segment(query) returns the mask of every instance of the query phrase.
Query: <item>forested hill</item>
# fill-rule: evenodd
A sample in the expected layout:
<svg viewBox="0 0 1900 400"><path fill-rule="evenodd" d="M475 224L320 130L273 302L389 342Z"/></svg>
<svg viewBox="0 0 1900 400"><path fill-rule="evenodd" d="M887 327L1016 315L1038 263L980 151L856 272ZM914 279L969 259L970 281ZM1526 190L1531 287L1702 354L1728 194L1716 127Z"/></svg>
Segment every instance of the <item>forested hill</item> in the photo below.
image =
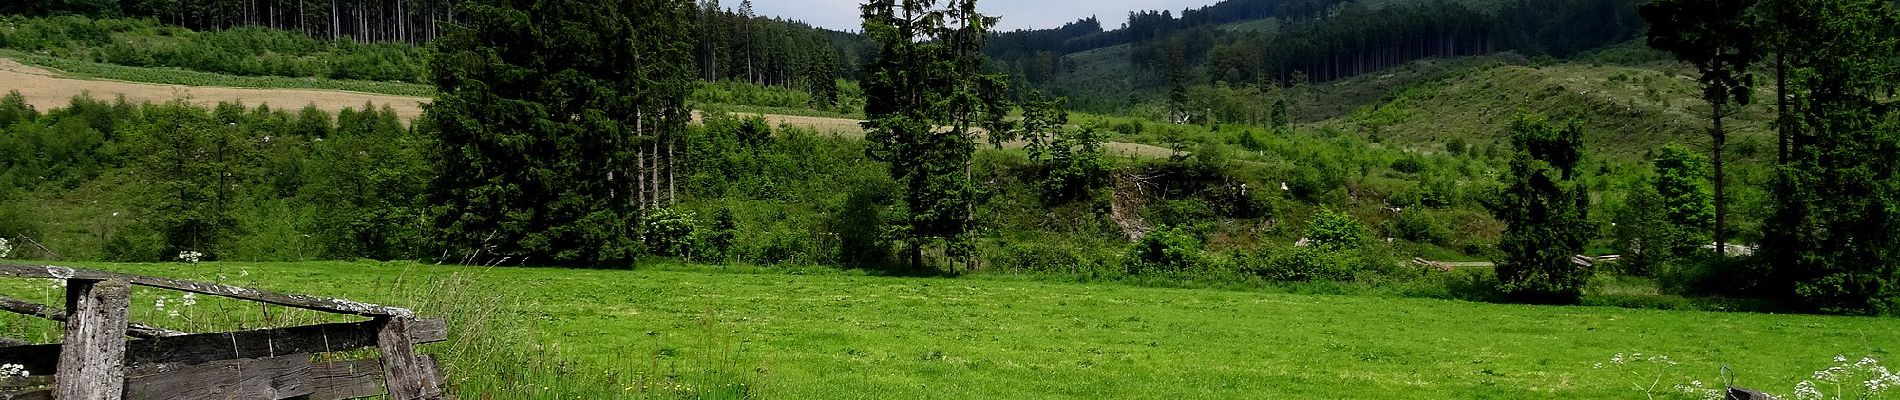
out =
<svg viewBox="0 0 1900 400"><path fill-rule="evenodd" d="M1228 0L1196 10L1132 12L1121 28L1105 31L1099 18L1087 18L1055 29L1014 31L997 34L986 52L1026 83L1076 98L1082 107L1100 109L1125 107L1158 97L1170 87L1221 82L1232 84L1322 82L1360 75L1419 59L1513 52L1530 57L1545 56L1564 58L1636 38L1645 28L1635 11L1639 0ZM1104 98L1110 94L1151 93L1149 98ZM1111 88L1090 87L1105 84L1118 85ZM1107 76L1088 72L1111 71Z"/></svg>
<svg viewBox="0 0 1900 400"><path fill-rule="evenodd" d="M0 47L47 53L87 53L53 55L132 66L162 66L250 76L322 77L423 83L422 64L426 56L416 51L471 13L460 0L1 0L0 16L29 17L78 16L101 21L13 22L8 26L37 24L32 34L9 39L0 31ZM802 22L753 13L750 0L725 5L716 0L696 0L693 4L694 50L701 79L738 81L793 88L828 97L834 95L836 78L854 79L872 48L861 34L818 28ZM376 54L378 68L400 72L374 75L320 68L289 68L286 61L325 62L315 55L371 43L403 49ZM199 41L165 40L173 36L190 34L172 28L181 28L208 33ZM135 36L141 49L124 48L129 36ZM564 16L529 15L524 18L557 19ZM210 32L239 31L229 35L211 35Z"/></svg>
<svg viewBox="0 0 1900 400"><path fill-rule="evenodd" d="M1058 28L995 33L985 51L1024 88L1035 88L1070 97L1074 106L1083 110L1112 111L1159 102L1175 89L1223 82L1234 85L1326 82L1375 72L1418 59L1514 52L1528 57L1547 56L1563 58L1634 39L1644 28L1634 9L1639 0L1228 0L1197 9L1131 12L1120 26L1109 30L1098 17L1085 18ZM469 12L449 0L15 0L0 4L0 14L27 16L78 15L96 19L135 18L202 31L274 29L271 41L247 40L255 34L230 35L250 50L227 57L308 56L312 49L349 42L426 44ZM835 79L856 80L873 51L863 34L818 28L801 22L754 14L750 1L695 0L691 19L696 63L701 79L737 81L804 90L821 100L836 99ZM176 60L158 57L113 57L137 52L115 47L114 32L58 31L79 45L57 45L53 52L84 46L102 50L79 58L137 66L168 66L244 75L310 76L424 82L420 66L427 52L386 51L377 57L396 73L278 68L217 67L221 60ZM139 46L162 46L165 40L150 40ZM301 41L284 38L301 34L310 39Z"/></svg>

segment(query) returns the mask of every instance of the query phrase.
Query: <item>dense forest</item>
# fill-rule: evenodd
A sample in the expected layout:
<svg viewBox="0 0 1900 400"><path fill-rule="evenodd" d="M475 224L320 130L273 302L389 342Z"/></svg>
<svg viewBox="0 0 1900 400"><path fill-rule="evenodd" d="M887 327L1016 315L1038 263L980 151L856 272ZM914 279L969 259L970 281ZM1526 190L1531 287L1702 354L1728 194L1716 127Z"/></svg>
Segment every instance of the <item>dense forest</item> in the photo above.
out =
<svg viewBox="0 0 1900 400"><path fill-rule="evenodd" d="M15 16L79 16L94 20L64 18L23 20L27 28L10 41L0 36L0 47L29 51L62 52L74 57L131 66L165 66L251 76L260 75L423 82L427 45L469 12L456 8L462 1L436 0L333 1L287 0L155 1L117 0L75 1L29 0L0 4L0 14ZM716 0L694 3L695 54L702 80L728 80L805 90L827 101L836 101L836 79L854 79L862 71L862 58L871 50L862 35L816 28L804 23L753 14L750 0L724 7ZM337 58L377 63L371 73L315 64L345 63ZM197 37L179 44L163 39L171 37Z"/></svg>

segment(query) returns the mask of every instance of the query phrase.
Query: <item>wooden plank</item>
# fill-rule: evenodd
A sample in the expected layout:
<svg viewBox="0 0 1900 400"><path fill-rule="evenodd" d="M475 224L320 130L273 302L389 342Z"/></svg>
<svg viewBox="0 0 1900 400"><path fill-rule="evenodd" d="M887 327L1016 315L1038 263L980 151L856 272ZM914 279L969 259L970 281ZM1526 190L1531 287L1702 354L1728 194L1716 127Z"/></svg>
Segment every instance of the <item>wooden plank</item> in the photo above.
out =
<svg viewBox="0 0 1900 400"><path fill-rule="evenodd" d="M122 280L114 279L103 281L69 280L66 293L69 313L62 349L59 353L56 380L53 390L57 399L122 400L125 382L126 348L125 335L130 298L130 285Z"/></svg>
<svg viewBox="0 0 1900 400"><path fill-rule="evenodd" d="M311 354L362 349L376 346L381 325L375 321L337 323L240 332L210 333L126 341L126 360L129 365L173 364L188 365L220 360L269 357L286 354L307 353ZM61 344L43 344L0 348L0 363L21 364L32 374L50 374L57 365ZM447 340L445 322L439 319L414 320L410 327L409 337L413 343L431 343Z"/></svg>
<svg viewBox="0 0 1900 400"><path fill-rule="evenodd" d="M341 361L313 364L312 375L315 390L309 395L308 400L335 400L352 399L382 395L386 393L383 385L381 359L365 359L361 360Z"/></svg>
<svg viewBox="0 0 1900 400"><path fill-rule="evenodd" d="M58 308L0 296L0 311L6 311L55 321L66 322L66 311ZM174 331L129 321L127 335L139 338L150 338L185 335L185 332Z"/></svg>
<svg viewBox="0 0 1900 400"><path fill-rule="evenodd" d="M52 400L53 398L50 390L30 390L32 391L10 392L0 392L0 400Z"/></svg>
<svg viewBox="0 0 1900 400"><path fill-rule="evenodd" d="M325 312L375 317L413 317L413 311L405 309L331 298L279 293L224 285L101 271L77 269L57 266L35 265L0 264L0 277L98 280L121 279L134 285L160 288L254 301Z"/></svg>
<svg viewBox="0 0 1900 400"><path fill-rule="evenodd" d="M408 333L409 318L391 318L386 317L375 320L381 324L378 334L378 348L383 364L386 386L392 400L436 400L445 398L438 377L433 369L424 364L424 360L415 353L414 344Z"/></svg>
<svg viewBox="0 0 1900 400"><path fill-rule="evenodd" d="M125 400L257 399L276 400L313 394L315 385L312 380L312 365L308 353L279 357L224 360L182 367L145 369L140 376L131 377L125 388Z"/></svg>

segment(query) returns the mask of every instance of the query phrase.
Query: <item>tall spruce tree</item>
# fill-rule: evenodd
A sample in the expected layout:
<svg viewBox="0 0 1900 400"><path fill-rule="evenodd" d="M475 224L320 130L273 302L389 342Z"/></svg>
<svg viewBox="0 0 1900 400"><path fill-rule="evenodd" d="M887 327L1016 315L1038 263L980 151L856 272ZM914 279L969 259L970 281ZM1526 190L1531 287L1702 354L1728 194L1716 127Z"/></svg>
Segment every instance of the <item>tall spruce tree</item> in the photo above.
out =
<svg viewBox="0 0 1900 400"><path fill-rule="evenodd" d="M1777 36L1784 39L1785 58L1789 101L1782 127L1789 146L1777 187L1777 212L1767 225L1764 253L1775 274L1770 280L1807 305L1825 312L1900 315L1900 116L1892 95L1900 86L1900 20L1894 4L1887 0L1781 0L1768 3Z"/></svg>
<svg viewBox="0 0 1900 400"><path fill-rule="evenodd" d="M1680 60L1693 66L1699 73L1699 81L1704 89L1702 98L1711 105L1711 155L1713 170L1715 219L1713 233L1717 255L1727 254L1727 205L1724 148L1728 142L1723 119L1734 110L1728 107L1731 103L1743 106L1749 105L1753 91L1753 78L1749 67L1761 58L1757 34L1748 13L1755 0L1655 0L1640 7L1639 14L1651 24L1647 39L1651 47L1672 53Z"/></svg>
<svg viewBox="0 0 1900 400"><path fill-rule="evenodd" d="M464 25L445 30L432 64L439 97L426 108L425 118L434 124L438 177L432 182L430 198L445 253L474 255L475 261L510 259L518 261L569 264L621 263L633 258L635 220L642 209L671 203L672 149L675 133L682 130L690 115L685 103L694 74L690 32L691 4L685 0L480 0L463 7Z"/></svg>
<svg viewBox="0 0 1900 400"><path fill-rule="evenodd" d="M890 164L890 174L905 185L906 213L899 219L913 269L923 269L923 247L932 240L944 240L948 256L959 258L970 254L966 234L972 229L977 191L971 179L971 159L982 127L991 132L1010 131L1002 122L1009 109L1003 102L1006 77L986 71L982 49L996 18L977 13L975 0L871 0L861 5L865 30L879 49L869 64L862 84L866 97L868 157Z"/></svg>
<svg viewBox="0 0 1900 400"><path fill-rule="evenodd" d="M1587 214L1589 198L1578 169L1582 156L1581 127L1574 121L1560 126L1554 125L1538 117L1523 117L1510 128L1514 154L1504 178L1505 187L1490 205L1494 216L1508 225L1499 245L1504 257L1498 264L1497 271L1502 291L1515 300L1538 303L1573 303L1580 299L1581 291L1592 271L1571 261L1572 256L1581 252L1594 231Z"/></svg>

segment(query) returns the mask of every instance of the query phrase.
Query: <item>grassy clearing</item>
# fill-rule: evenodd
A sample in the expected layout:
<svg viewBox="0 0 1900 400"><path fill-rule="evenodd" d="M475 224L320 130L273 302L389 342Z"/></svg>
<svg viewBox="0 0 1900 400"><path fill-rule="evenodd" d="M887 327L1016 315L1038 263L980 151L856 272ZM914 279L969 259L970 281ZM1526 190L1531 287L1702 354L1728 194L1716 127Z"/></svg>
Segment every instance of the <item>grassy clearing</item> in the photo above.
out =
<svg viewBox="0 0 1900 400"><path fill-rule="evenodd" d="M1681 363L1664 382L1715 381L1720 365L1733 365L1742 383L1784 393L1835 354L1886 356L1900 344L1898 319L1505 305L1367 296L1334 296L1034 282L1015 277L978 276L955 279L873 277L817 270L798 273L705 267L671 267L630 271L445 267L400 263L91 265L87 266L172 277L217 280L219 275L257 287L418 307L426 314L489 312L495 317L458 320L456 339L431 350L444 354L465 395L493 391L501 398L589 398L675 396L806 398L1635 398L1623 371L1593 368L1617 353L1669 354ZM42 281L0 281L0 293L25 296L50 291ZM491 336L533 337L545 346L474 341L467 329ZM153 293L139 293L134 304L150 303ZM152 315L161 325L177 320Z"/></svg>

